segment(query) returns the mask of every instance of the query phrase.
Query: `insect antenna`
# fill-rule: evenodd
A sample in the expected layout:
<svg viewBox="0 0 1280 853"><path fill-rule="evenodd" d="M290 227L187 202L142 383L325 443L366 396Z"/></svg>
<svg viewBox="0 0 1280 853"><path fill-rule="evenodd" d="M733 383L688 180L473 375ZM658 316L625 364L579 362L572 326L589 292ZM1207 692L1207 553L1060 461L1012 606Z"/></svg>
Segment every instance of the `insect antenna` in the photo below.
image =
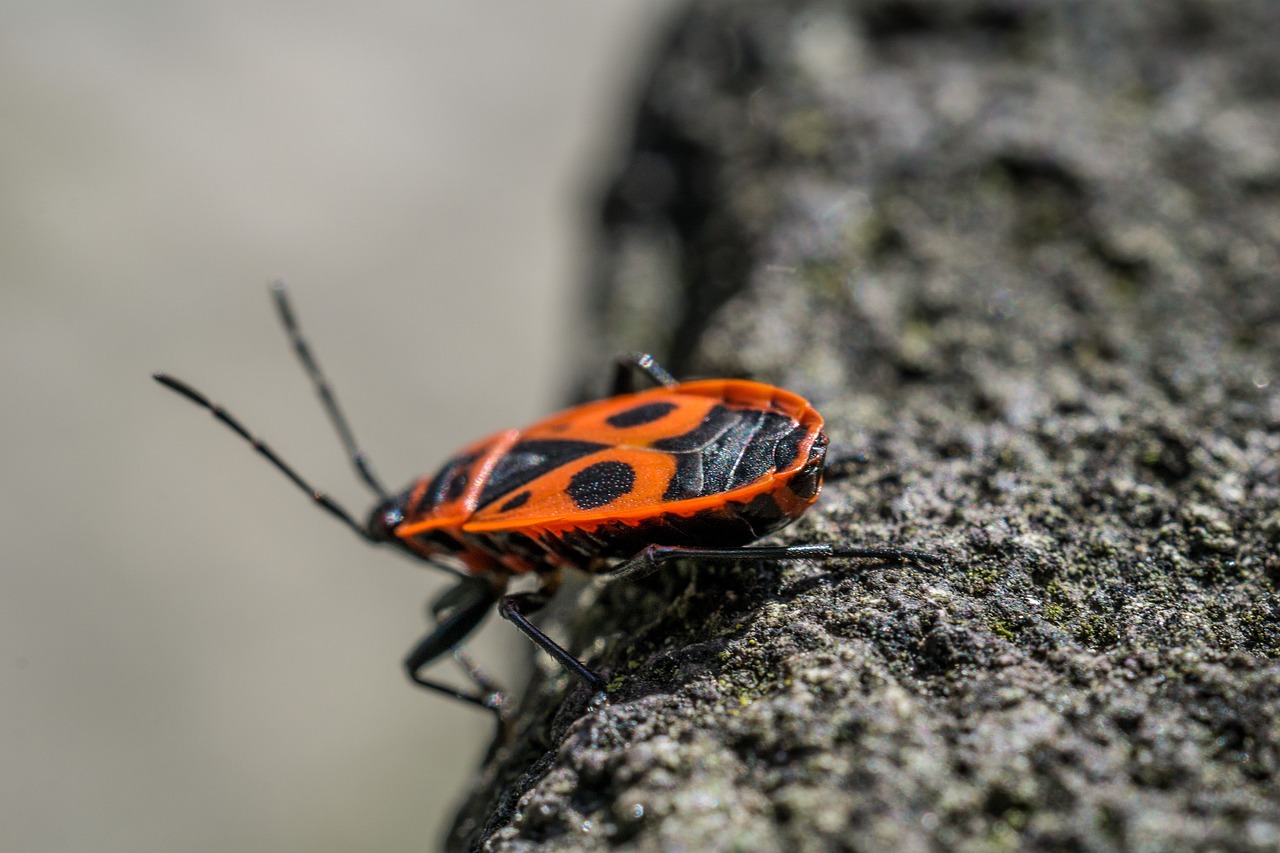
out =
<svg viewBox="0 0 1280 853"><path fill-rule="evenodd" d="M313 386L359 477L375 494L380 500L387 500L388 494L375 475L365 453L358 447L351 429L324 374L314 356L296 320L282 279L271 283L270 290L280 319L299 359L312 382Z"/></svg>
<svg viewBox="0 0 1280 853"><path fill-rule="evenodd" d="M313 487L267 445L255 436L234 417L219 405L214 403L199 391L182 381L163 373L157 373L152 376L157 382L210 412L213 417L235 432L318 504L353 530L364 539L375 541L366 528L362 525L345 509L326 493Z"/></svg>

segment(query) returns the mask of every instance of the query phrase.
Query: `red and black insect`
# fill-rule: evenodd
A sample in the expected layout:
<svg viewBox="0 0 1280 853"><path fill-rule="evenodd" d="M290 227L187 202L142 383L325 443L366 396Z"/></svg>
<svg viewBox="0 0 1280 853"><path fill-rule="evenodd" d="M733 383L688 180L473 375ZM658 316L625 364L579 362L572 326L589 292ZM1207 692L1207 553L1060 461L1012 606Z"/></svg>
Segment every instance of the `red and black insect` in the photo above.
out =
<svg viewBox="0 0 1280 853"><path fill-rule="evenodd" d="M524 429L505 430L461 450L433 474L393 496L384 490L358 446L333 394L298 327L281 283L271 289L280 318L359 476L380 498L365 525L305 480L226 411L186 383L162 373L153 378L206 410L244 439L320 505L369 542L390 544L459 577L460 582L432 605L436 626L409 653L403 662L409 678L420 686L498 711L502 693L461 657L480 693L466 693L420 674L426 666L457 647L493 607L595 692L603 691L606 681L532 624L527 617L545 605L560 583L563 568L571 567L616 578L641 576L674 559L716 560L865 558L933 560L927 553L893 548L852 548L831 545L749 546L751 542L788 524L815 502L822 484L827 444L822 418L801 396L754 381L724 379L678 382L645 353L617 358L610 397L563 411ZM524 573L535 573L540 583L536 592L507 594L509 580ZM637 373L656 386L637 392L632 385Z"/></svg>

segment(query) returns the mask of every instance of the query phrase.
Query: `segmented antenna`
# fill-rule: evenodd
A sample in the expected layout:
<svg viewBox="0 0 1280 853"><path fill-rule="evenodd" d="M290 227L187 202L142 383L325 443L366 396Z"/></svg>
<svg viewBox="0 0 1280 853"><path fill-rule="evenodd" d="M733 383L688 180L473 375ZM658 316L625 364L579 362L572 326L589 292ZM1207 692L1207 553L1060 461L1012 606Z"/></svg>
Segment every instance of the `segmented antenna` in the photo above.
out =
<svg viewBox="0 0 1280 853"><path fill-rule="evenodd" d="M372 541L376 541L364 526L357 522L350 513L323 491L314 488L274 452L270 447L255 436L232 415L194 388L182 381L163 373L157 373L152 376L157 382L205 409L217 420L229 428L247 442L261 455L293 482L297 487L306 493L320 506L336 517L363 538Z"/></svg>
<svg viewBox="0 0 1280 853"><path fill-rule="evenodd" d="M308 376L360 479L384 502L389 496L373 472L366 456L357 444L351 429L326 378L301 331L291 307L283 281L277 279L269 287L278 315L294 349ZM206 410L216 419L235 432L318 504L364 538L373 541L379 541L344 508L326 493L313 487L267 445L253 434L232 415L187 383L163 373L157 373L152 376L157 382Z"/></svg>
<svg viewBox="0 0 1280 853"><path fill-rule="evenodd" d="M359 477L375 494L380 500L387 500L388 494L375 475L365 453L358 447L353 434L332 390L301 331L289 302L284 282L278 279L271 284L270 289L280 319L299 359L312 382L313 386Z"/></svg>

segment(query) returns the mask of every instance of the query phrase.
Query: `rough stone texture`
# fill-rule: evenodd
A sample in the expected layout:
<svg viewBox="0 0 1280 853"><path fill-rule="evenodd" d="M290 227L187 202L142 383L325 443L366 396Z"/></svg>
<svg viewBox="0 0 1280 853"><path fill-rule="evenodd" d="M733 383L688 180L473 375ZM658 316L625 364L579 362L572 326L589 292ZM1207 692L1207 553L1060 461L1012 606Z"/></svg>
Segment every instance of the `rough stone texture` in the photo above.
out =
<svg viewBox="0 0 1280 853"><path fill-rule="evenodd" d="M1266 0L707 2L693 7L659 55L641 109L633 156L606 203L607 246L595 295L601 349L664 348L680 372L758 375L809 396L827 416L834 452L850 457L815 509L776 539L912 545L944 556L944 566L749 564L733 568L684 567L562 607L563 630L584 657L613 678L607 705L544 666L484 768L451 840L461 850L705 850L1280 849L1280 269L1280 5Z"/></svg>

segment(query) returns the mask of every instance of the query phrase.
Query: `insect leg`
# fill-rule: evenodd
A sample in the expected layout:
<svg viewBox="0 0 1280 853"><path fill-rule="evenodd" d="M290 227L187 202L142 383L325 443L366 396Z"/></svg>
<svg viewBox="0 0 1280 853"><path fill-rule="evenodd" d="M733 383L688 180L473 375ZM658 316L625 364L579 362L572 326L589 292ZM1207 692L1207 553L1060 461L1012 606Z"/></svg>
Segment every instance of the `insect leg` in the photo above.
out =
<svg viewBox="0 0 1280 853"><path fill-rule="evenodd" d="M915 562L936 564L941 561L934 555L913 549L885 548L853 548L824 544L782 546L746 546L737 548L719 549L653 545L647 546L638 554L617 565L607 576L610 581L643 577L657 570L664 563L680 559L723 562L735 562L752 559L795 560L858 559L874 559L892 562Z"/></svg>
<svg viewBox="0 0 1280 853"><path fill-rule="evenodd" d="M614 361L614 371L610 386L610 397L635 391L634 377L637 372L642 373L656 385L668 387L678 384L677 380L667 371L658 364L650 354L638 352L632 352L618 355Z"/></svg>
<svg viewBox="0 0 1280 853"><path fill-rule="evenodd" d="M529 593L519 593L504 596L498 603L498 609L501 616L512 622L537 645L559 662L564 669L577 677L594 693L604 692L606 683L605 679L587 667L570 653L551 639L528 620L527 616L544 607L549 597L544 591Z"/></svg>
<svg viewBox="0 0 1280 853"><path fill-rule="evenodd" d="M481 592L474 589L478 579L463 575L463 582L447 589L433 601L429 609L432 620L438 624L444 621L454 608L466 606L474 596L485 594L492 600L495 596L489 591ZM467 676L481 691L481 695L500 698L505 694L505 690L485 673L461 647L454 646L452 656L464 671ZM484 581L479 584L488 587L488 582Z"/></svg>
<svg viewBox="0 0 1280 853"><path fill-rule="evenodd" d="M422 638L404 659L404 668L410 680L422 687L481 707L499 714L502 702L501 693L471 694L462 692L448 685L425 678L419 674L420 670L443 655L450 652L475 629L487 614L497 598L489 584L479 579L467 579L441 597L432 610L436 615L450 608L455 608L441 619L434 630Z"/></svg>

